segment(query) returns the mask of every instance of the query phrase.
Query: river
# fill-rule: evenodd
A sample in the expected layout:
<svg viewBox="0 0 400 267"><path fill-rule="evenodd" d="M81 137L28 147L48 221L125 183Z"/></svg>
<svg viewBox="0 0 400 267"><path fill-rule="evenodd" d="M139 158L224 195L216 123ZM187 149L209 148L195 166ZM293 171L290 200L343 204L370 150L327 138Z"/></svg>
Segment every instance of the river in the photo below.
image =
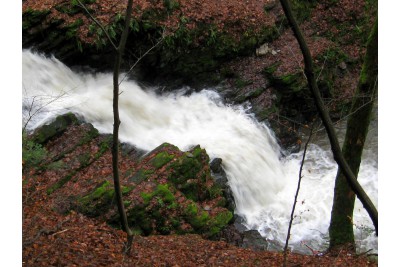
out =
<svg viewBox="0 0 400 267"><path fill-rule="evenodd" d="M265 124L257 122L245 107L225 105L218 94L211 88L187 95L185 89L162 95L157 95L154 88L141 88L135 81L125 80L120 87L120 118L122 122L120 128L120 141L131 143L142 150L150 150L165 142L171 143L183 150L198 144L206 149L211 158L221 157L236 204L236 213L244 217L248 229L256 229L278 249L284 244L292 205L296 188L302 153L293 154L281 159L281 152L272 132ZM24 49L23 54L23 102L23 123L32 117L27 126L27 130L32 130L60 114L71 111L91 123L102 133L111 133L113 124L112 109L112 73L91 73L75 72L54 58L47 58ZM289 245L293 251L308 253L306 245L318 250L323 250L328 244L327 234L332 203L334 182L337 166L333 160L325 137L322 133L314 139L308 151L304 168L304 174ZM359 180L374 203L378 205L377 125L375 121L369 135L359 174ZM358 199L353 218L357 247L360 252L371 249L377 253L379 243L372 230L373 226ZM343 132L344 124L340 124L337 129Z"/></svg>

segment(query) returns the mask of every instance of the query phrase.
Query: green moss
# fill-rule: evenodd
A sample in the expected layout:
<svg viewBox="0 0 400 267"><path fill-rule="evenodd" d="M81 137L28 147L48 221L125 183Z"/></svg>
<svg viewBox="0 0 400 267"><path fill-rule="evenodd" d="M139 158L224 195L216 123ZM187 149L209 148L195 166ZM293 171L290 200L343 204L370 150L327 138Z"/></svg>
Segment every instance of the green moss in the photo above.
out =
<svg viewBox="0 0 400 267"><path fill-rule="evenodd" d="M143 200L144 200L144 204L147 205L148 205L148 204L152 198L154 196L150 193L141 192L140 194Z"/></svg>
<svg viewBox="0 0 400 267"><path fill-rule="evenodd" d="M209 216L207 212L205 211L200 211L197 206L196 202L192 202L186 207L185 211L185 215L186 219L192 227L196 230L201 231L205 229L209 220Z"/></svg>
<svg viewBox="0 0 400 267"><path fill-rule="evenodd" d="M132 202L130 201L123 201L124 207L126 208L130 206Z"/></svg>
<svg viewBox="0 0 400 267"><path fill-rule="evenodd" d="M275 71L276 71L279 66L279 63L276 63L271 65L267 67L266 66L263 70L264 75L265 74L267 78L274 77L273 75Z"/></svg>
<svg viewBox="0 0 400 267"><path fill-rule="evenodd" d="M220 186L218 184L214 183L212 187L208 188L209 195L211 199L214 199L215 198L223 195L222 190Z"/></svg>
<svg viewBox="0 0 400 267"><path fill-rule="evenodd" d="M193 202L192 202L186 207L185 212L187 216L192 217L197 215L198 211L197 205Z"/></svg>
<svg viewBox="0 0 400 267"><path fill-rule="evenodd" d="M48 188L46 192L47 192L48 195L52 194L55 191L60 188L65 184L72 179L72 178L77 172L78 171L73 171L73 172L65 176L54 184Z"/></svg>
<svg viewBox="0 0 400 267"><path fill-rule="evenodd" d="M134 182L134 183L138 184L143 181L148 179L154 172L154 170L139 169L134 175L128 179L130 182Z"/></svg>
<svg viewBox="0 0 400 267"><path fill-rule="evenodd" d="M78 120L75 115L71 113L68 113L57 117L54 121L37 129L33 135L33 141L40 144L44 144L50 140L50 139L60 135L67 129L70 125L79 123L78 122Z"/></svg>
<svg viewBox="0 0 400 267"><path fill-rule="evenodd" d="M232 212L228 211L223 211L214 217L210 216L207 211L199 210L197 205L194 201L186 207L185 212L185 217L187 222L193 227L196 232L201 233L206 236L210 237L216 234L232 220L233 216Z"/></svg>
<svg viewBox="0 0 400 267"><path fill-rule="evenodd" d="M233 216L232 212L228 211L224 211L220 213L217 216L212 219L212 224L216 227L222 228L223 227L226 225L232 220Z"/></svg>
<svg viewBox="0 0 400 267"><path fill-rule="evenodd" d="M240 78L239 78L235 80L235 87L240 89L247 86L252 84L254 82L250 80L244 80Z"/></svg>
<svg viewBox="0 0 400 267"><path fill-rule="evenodd" d="M249 100L252 99L256 98L262 94L265 90L265 88L258 88L254 90L252 90L244 94L239 95L233 100L237 103L241 103Z"/></svg>
<svg viewBox="0 0 400 267"><path fill-rule="evenodd" d="M22 15L22 28L23 30L27 30L42 22L47 15L52 11L48 10L36 10L28 8Z"/></svg>
<svg viewBox="0 0 400 267"><path fill-rule="evenodd" d="M83 20L81 19L77 19L76 21L66 27L67 31L66 31L65 36L68 40L69 39L76 37L76 34L78 29L82 24L83 26Z"/></svg>
<svg viewBox="0 0 400 267"><path fill-rule="evenodd" d="M164 202L168 204L174 204L175 202L175 197L173 193L171 192L168 184L159 184L154 191L150 193L146 193L142 192L141 195L144 201L145 205L148 205L151 200L155 197L157 197L159 201L160 204L164 205Z"/></svg>
<svg viewBox="0 0 400 267"><path fill-rule="evenodd" d="M171 218L165 217L165 211L172 209L177 209L178 205L176 202L175 197L171 190L170 186L167 184L159 184L154 190L153 192L147 193L142 192L141 195L144 201L144 205L138 205L129 211L129 221L132 225L136 225L141 229L144 234L151 234L154 230L162 234L169 234L176 227L180 226L179 220L177 218L173 219L175 222L175 224L170 223Z"/></svg>
<svg viewBox="0 0 400 267"><path fill-rule="evenodd" d="M262 109L258 111L255 112L255 114L257 118L259 121L263 121L267 119L268 119L271 114L277 114L279 113L279 109L276 105L275 102L271 107ZM279 104L279 99L278 102Z"/></svg>
<svg viewBox="0 0 400 267"><path fill-rule="evenodd" d="M78 211L88 216L94 217L99 215L107 210L111 207L111 203L114 196L114 191L111 187L108 181L106 181L97 188L91 193L85 196L78 199L77 202L77 207Z"/></svg>
<svg viewBox="0 0 400 267"><path fill-rule="evenodd" d="M67 175L58 181L47 189L47 194L51 194L56 190L60 188L74 177L76 173L77 173L84 168L88 166L99 158L108 148L108 138L105 138L101 143L99 151L95 154L93 158L90 159L90 154L88 153L83 154L77 157L80 163L80 165L77 169L73 170Z"/></svg>
<svg viewBox="0 0 400 267"><path fill-rule="evenodd" d="M317 1L313 0L290 0L292 9L295 16L298 21L301 22L309 18L311 13L312 8L316 6Z"/></svg>
<svg viewBox="0 0 400 267"><path fill-rule="evenodd" d="M141 205L137 205L132 208L128 210L127 211L127 215L129 224L133 226L133 230L138 234L148 235L152 233L154 229L153 228L152 224L151 217L146 211L146 206ZM119 222L118 218L114 218L114 222Z"/></svg>
<svg viewBox="0 0 400 267"><path fill-rule="evenodd" d="M160 168L169 162L174 158L174 155L170 155L166 152L164 151L159 153L149 162L154 166L154 167L158 169Z"/></svg>
<svg viewBox="0 0 400 267"><path fill-rule="evenodd" d="M190 224L191 224L194 229L203 230L206 228L208 221L209 223L210 217L207 211L201 211L199 215L198 213L197 215L190 218L189 219Z"/></svg>
<svg viewBox="0 0 400 267"><path fill-rule="evenodd" d="M30 167L38 167L41 162L46 158L47 154L47 150L41 145L30 139L28 139L27 134L23 131L22 138L22 159L24 163L23 167L25 168Z"/></svg>
<svg viewBox="0 0 400 267"><path fill-rule="evenodd" d="M93 191L88 194L77 199L77 210L89 216L97 216L103 213L109 209L112 205L111 204L114 197L115 193L114 187L112 183L106 180L97 186ZM129 193L134 188L132 187L121 186L121 190L123 195ZM124 206L128 206L132 203L129 201L124 201Z"/></svg>
<svg viewBox="0 0 400 267"><path fill-rule="evenodd" d="M77 159L81 165L87 165L89 163L91 156L90 152L86 152L88 153L85 153L78 155Z"/></svg>
<svg viewBox="0 0 400 267"><path fill-rule="evenodd" d="M271 85L278 89L278 91L281 95L292 96L293 93L297 93L307 88L307 84L302 72L291 73L284 75L276 75L276 71L279 66L279 63L277 63L263 69L263 73L266 77L271 83Z"/></svg>
<svg viewBox="0 0 400 267"><path fill-rule="evenodd" d="M174 0L163 0L164 6L168 11L172 11L179 8L180 5L178 1Z"/></svg>
<svg viewBox="0 0 400 267"><path fill-rule="evenodd" d="M56 170L61 169L65 167L65 163L61 160L57 161L51 163L46 166L46 169L51 170Z"/></svg>

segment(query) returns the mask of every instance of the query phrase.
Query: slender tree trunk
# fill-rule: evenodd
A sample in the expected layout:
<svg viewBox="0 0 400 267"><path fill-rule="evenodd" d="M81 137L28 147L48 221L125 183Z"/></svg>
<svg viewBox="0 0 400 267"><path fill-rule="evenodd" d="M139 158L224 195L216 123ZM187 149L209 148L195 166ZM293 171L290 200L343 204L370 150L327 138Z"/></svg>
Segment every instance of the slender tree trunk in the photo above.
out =
<svg viewBox="0 0 400 267"><path fill-rule="evenodd" d="M280 0L282 7L301 49L303 55L305 67L305 75L306 75L309 87L318 111L326 130L330 141L331 147L335 160L338 164L346 178L347 182L360 200L367 211L374 225L376 233L378 235L378 212L374 205L357 180L346 160L344 159L332 122L324 105L317 85L313 68L313 64L311 55L303 36L293 15L289 2L286 0Z"/></svg>
<svg viewBox="0 0 400 267"><path fill-rule="evenodd" d="M133 239L133 234L129 227L126 213L123 202L119 176L118 160L119 152L119 127L120 123L119 112L119 78L120 68L122 57L125 47L129 31L129 27L132 11L133 0L129 0L128 5L126 11L125 21L125 25L123 33L122 33L119 45L116 50L115 61L114 65L113 78L113 112L114 116L113 135L112 158L113 175L114 183L115 193L117 204L118 209L123 230L127 233L127 244L125 248L125 253L129 254L131 247Z"/></svg>
<svg viewBox="0 0 400 267"><path fill-rule="evenodd" d="M377 92L378 66L378 22L376 18L375 24L367 42L367 49L356 93L353 99L352 106L347 124L346 136L343 146L343 154L349 165L353 173L357 176L361 161L362 152L367 134L371 116ZM331 215L331 220L329 230L331 248L348 244L354 245L354 236L352 219L355 199L354 193L348 184L344 175L340 167L335 180L334 200Z"/></svg>

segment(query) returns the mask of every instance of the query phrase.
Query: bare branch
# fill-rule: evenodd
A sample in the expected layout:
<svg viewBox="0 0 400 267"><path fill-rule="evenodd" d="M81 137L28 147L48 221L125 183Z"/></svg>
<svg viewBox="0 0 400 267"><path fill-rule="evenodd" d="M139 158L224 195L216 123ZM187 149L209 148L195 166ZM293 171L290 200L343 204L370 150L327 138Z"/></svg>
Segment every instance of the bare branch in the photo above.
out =
<svg viewBox="0 0 400 267"><path fill-rule="evenodd" d="M321 75L328 57L326 56L324 59L324 61L321 69L320 72L317 77L316 80L317 82L319 80L320 76ZM328 52L330 48L329 46L328 50Z"/></svg>
<svg viewBox="0 0 400 267"><path fill-rule="evenodd" d="M113 47L117 52L118 48L114 42L113 42L111 37L110 37L108 33L102 24L95 18L93 16L86 7L80 0L77 0L77 3L78 1L80 7L83 8L92 20L94 22L99 26L102 30Z"/></svg>
<svg viewBox="0 0 400 267"><path fill-rule="evenodd" d="M299 176L297 188L292 209L290 219L286 241L284 249L284 261L283 266L286 266L287 260L287 255L288 243L289 241L291 228L294 216L294 213L300 188L302 176L302 172L304 164L306 153L309 143L311 140L313 133L314 123L311 128L309 136L307 141L305 145L303 155L299 172Z"/></svg>
<svg viewBox="0 0 400 267"><path fill-rule="evenodd" d="M150 48L142 55L138 58L137 59L135 63L131 66L129 70L124 76L119 83L119 85L123 82L136 66L142 59L143 58L155 48L163 41L165 37L164 33L163 33L161 38L159 39L157 43Z"/></svg>
<svg viewBox="0 0 400 267"><path fill-rule="evenodd" d="M56 101L57 101L63 97L68 93L66 92L64 92L59 95L52 98L47 102L39 107L34 111L33 112L34 106L34 104L38 96L33 96L33 98L30 104L30 106L28 112L28 118L23 127L23 131L25 131L28 124L32 119L35 116L43 109Z"/></svg>

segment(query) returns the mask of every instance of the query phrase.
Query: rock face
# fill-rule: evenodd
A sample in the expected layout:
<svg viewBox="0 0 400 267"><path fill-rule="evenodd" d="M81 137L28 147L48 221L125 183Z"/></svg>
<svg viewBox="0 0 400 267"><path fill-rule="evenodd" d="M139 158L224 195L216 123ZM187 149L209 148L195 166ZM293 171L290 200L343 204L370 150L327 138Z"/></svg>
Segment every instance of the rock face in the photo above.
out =
<svg viewBox="0 0 400 267"><path fill-rule="evenodd" d="M222 159L220 158L216 158L211 161L210 165L211 173L215 181L221 188L224 196L227 201L227 206L230 210L234 210L236 206L235 205L233 194L228 184L228 181L227 176L222 166Z"/></svg>
<svg viewBox="0 0 400 267"><path fill-rule="evenodd" d="M214 236L232 220L233 213L225 207L227 202L223 195L222 188L212 179L209 164L209 158L205 150L197 145L187 152L183 152L171 144L164 143L144 156L140 162L136 172L128 178L123 187L125 206L129 222L132 228L138 233L146 235L155 234L172 234L198 233L208 237ZM111 224L118 224L118 214L116 208L109 204L113 202L114 192L113 183L106 179L90 192L77 198L75 204L75 209L89 216L96 217L102 217Z"/></svg>
<svg viewBox="0 0 400 267"><path fill-rule="evenodd" d="M183 152L173 145L164 143L152 151L145 154L133 146L126 144L121 144L119 164L120 178L124 202L130 226L138 234L146 235L157 234L184 234L189 233L200 234L208 238L216 236L233 219L233 209L229 209L228 202L224 196L224 190L211 174L209 157L205 150L198 145L193 147L187 152ZM112 136L101 134L90 124L79 121L73 114L66 114L57 117L53 122L38 129L29 138L42 145L45 150L44 158L34 167L39 173L48 197L51 201L52 209L60 213L68 213L73 210L90 217L95 217L119 228L119 216L115 202L114 189L111 164L112 158L111 154Z"/></svg>
<svg viewBox="0 0 400 267"><path fill-rule="evenodd" d="M46 143L46 142L55 137L62 134L67 128L68 127L73 124L77 124L78 120L75 115L71 113L69 113L59 116L52 122L43 126L36 130L34 134L33 135L33 141L42 144Z"/></svg>

